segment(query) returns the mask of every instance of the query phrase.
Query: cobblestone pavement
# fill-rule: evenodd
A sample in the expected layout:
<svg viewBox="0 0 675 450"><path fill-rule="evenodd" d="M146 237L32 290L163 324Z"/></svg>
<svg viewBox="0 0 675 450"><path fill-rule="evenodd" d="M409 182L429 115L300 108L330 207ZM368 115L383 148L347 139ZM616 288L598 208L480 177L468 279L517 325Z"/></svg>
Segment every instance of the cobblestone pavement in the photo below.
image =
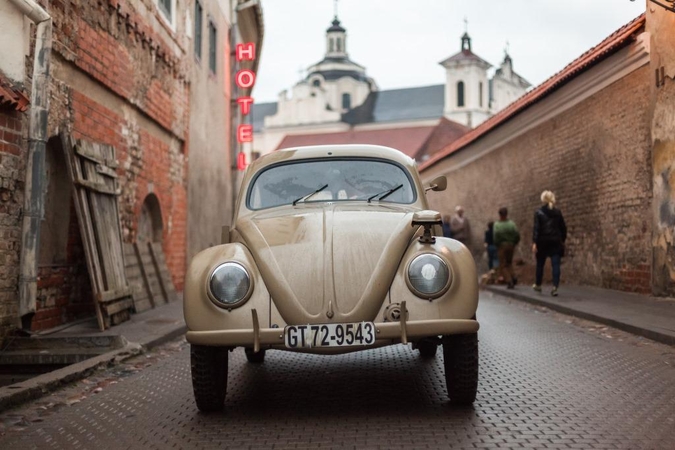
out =
<svg viewBox="0 0 675 450"><path fill-rule="evenodd" d="M514 448L675 449L675 349L611 329L485 293L479 310L481 366L478 398L473 408L452 408L447 402L440 351L435 360L424 361L404 345L339 356L316 356L269 351L264 365L248 365L241 349L231 354L227 411L221 414L203 415L196 410L191 389L188 346L181 340L78 383L31 404L0 415L0 449L52 448L56 449L281 448Z"/></svg>

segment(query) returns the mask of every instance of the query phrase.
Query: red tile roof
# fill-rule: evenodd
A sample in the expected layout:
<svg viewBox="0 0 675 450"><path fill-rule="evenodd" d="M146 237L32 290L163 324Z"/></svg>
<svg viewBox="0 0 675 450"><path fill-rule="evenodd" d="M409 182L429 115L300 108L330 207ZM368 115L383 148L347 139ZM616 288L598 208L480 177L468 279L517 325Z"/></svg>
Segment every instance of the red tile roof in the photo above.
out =
<svg viewBox="0 0 675 450"><path fill-rule="evenodd" d="M430 137L436 126L420 126L416 127L393 128L366 130L352 130L341 132L318 134L286 135L277 148L278 149L302 146L315 145L367 144L382 145L397 149L413 158Z"/></svg>
<svg viewBox="0 0 675 450"><path fill-rule="evenodd" d="M586 52L563 69L512 103L507 107L437 153L427 161L420 165L420 171L424 171L443 159L480 138L509 119L550 94L581 73L625 46L632 42L640 31L644 29L645 23L645 13L620 28L599 44Z"/></svg>
<svg viewBox="0 0 675 450"><path fill-rule="evenodd" d="M9 106L17 110L22 112L28 109L28 106L30 102L27 96L20 90L0 71L0 107Z"/></svg>
<svg viewBox="0 0 675 450"><path fill-rule="evenodd" d="M450 120L444 117L442 117L432 133L421 149L414 157L419 161L424 161L455 141L470 131L471 128Z"/></svg>

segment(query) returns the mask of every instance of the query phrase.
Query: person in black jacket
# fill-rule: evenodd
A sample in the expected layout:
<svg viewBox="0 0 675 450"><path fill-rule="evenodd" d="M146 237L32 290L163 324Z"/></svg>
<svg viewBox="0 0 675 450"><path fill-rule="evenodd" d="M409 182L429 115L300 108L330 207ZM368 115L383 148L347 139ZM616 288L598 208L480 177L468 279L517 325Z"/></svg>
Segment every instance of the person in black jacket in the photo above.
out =
<svg viewBox="0 0 675 450"><path fill-rule="evenodd" d="M561 257L563 256L565 243L567 236L567 230L563 216L560 210L555 207L555 195L550 191L546 190L541 195L542 206L536 210L534 215L533 238L533 252L536 256L536 281L533 289L538 292L542 290L541 286L542 282L544 266L547 258L551 258L552 273L553 279L553 288L550 295L557 296L560 279L560 273Z"/></svg>

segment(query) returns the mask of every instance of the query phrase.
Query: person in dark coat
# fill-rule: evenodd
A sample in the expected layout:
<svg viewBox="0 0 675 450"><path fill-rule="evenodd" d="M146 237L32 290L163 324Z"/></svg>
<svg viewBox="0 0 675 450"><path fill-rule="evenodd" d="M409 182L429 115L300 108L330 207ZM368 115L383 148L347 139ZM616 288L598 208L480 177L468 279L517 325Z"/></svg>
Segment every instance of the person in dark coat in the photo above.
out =
<svg viewBox="0 0 675 450"><path fill-rule="evenodd" d="M488 222L484 237L484 244L487 251L488 259L488 266L489 270L492 270L498 266L497 257L497 248L494 243L493 231L494 221Z"/></svg>
<svg viewBox="0 0 675 450"><path fill-rule="evenodd" d="M563 216L560 210L555 207L555 195L550 191L546 190L541 195L542 206L536 210L534 215L533 236L533 245L532 250L536 257L536 280L533 289L538 292L541 292L543 273L544 266L547 258L551 259L553 283L553 288L550 295L557 296L560 282L561 267L561 258L564 253L565 243L567 236L567 230Z"/></svg>

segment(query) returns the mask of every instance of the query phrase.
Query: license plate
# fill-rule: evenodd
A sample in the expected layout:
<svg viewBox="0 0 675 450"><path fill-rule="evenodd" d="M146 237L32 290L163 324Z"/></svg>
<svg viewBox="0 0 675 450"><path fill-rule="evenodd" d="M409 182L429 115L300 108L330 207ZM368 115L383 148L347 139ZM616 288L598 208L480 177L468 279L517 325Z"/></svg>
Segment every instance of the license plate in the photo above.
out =
<svg viewBox="0 0 675 450"><path fill-rule="evenodd" d="M357 323L341 323L286 326L284 331L285 339L285 347L290 348L334 347L355 346L363 346L372 345L375 341L375 328L373 322L361 322Z"/></svg>

